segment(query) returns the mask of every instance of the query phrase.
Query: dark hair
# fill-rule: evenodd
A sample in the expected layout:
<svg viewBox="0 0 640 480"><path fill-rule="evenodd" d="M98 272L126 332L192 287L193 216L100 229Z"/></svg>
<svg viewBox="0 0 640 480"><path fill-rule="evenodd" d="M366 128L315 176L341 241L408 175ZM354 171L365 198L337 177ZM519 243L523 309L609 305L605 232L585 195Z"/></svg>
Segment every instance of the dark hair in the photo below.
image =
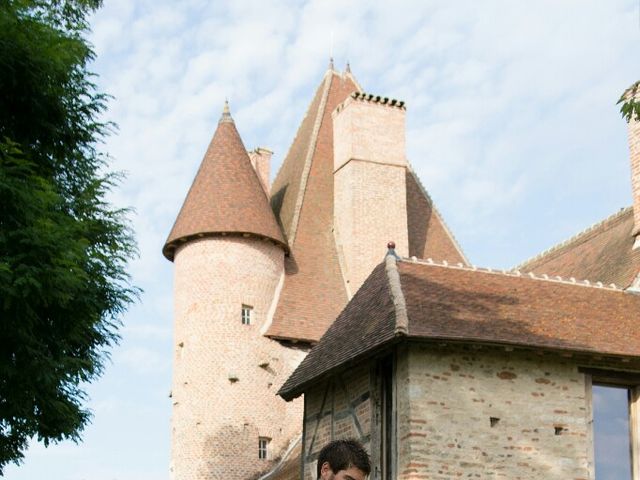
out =
<svg viewBox="0 0 640 480"><path fill-rule="evenodd" d="M332 472L334 473L354 467L360 469L365 475L369 475L371 468L369 455L363 447L357 440L351 439L345 440L335 440L323 447L319 454L317 466L317 478L320 478L322 465L326 462L328 462Z"/></svg>

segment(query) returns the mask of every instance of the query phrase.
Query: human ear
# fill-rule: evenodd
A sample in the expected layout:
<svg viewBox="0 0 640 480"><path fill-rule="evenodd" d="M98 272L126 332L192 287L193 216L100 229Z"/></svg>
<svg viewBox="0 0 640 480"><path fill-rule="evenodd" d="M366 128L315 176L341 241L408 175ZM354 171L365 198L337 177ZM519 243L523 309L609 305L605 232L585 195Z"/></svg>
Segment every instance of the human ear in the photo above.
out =
<svg viewBox="0 0 640 480"><path fill-rule="evenodd" d="M333 473L333 472L328 461L326 461L322 464L320 472L322 480L330 480Z"/></svg>

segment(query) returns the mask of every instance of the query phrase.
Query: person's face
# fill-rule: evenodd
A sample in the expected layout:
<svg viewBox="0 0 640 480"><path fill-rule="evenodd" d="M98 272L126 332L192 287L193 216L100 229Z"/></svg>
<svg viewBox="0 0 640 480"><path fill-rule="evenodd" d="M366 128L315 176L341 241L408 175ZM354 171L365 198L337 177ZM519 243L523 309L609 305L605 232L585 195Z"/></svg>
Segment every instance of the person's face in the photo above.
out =
<svg viewBox="0 0 640 480"><path fill-rule="evenodd" d="M365 480L366 476L363 471L356 467L350 467L345 470L341 470L335 473L332 471L330 466L328 462L325 462L321 468L321 480Z"/></svg>

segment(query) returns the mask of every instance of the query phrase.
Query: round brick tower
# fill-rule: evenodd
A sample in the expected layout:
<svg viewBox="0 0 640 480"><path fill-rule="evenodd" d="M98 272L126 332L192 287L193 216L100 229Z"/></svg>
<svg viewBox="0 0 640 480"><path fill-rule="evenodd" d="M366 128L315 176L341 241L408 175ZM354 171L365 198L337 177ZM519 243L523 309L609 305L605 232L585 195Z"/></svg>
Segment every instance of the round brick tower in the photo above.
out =
<svg viewBox="0 0 640 480"><path fill-rule="evenodd" d="M287 247L262 186L226 106L223 115L163 250L164 255L175 263L174 292L174 365L172 391L172 478L177 480L238 479L255 478L272 466L274 454L280 453L299 429L301 405L288 405L274 393L305 354L262 336L272 315L284 277L284 257Z"/></svg>

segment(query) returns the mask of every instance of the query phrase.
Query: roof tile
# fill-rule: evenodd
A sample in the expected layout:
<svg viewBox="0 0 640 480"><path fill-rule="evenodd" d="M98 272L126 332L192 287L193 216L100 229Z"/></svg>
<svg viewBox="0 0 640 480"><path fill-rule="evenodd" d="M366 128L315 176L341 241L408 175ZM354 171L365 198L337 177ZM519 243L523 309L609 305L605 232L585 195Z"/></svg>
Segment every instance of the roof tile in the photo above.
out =
<svg viewBox="0 0 640 480"><path fill-rule="evenodd" d="M640 295L613 288L605 288L582 282L561 281L532 276L432 263L400 261L397 265L408 322L408 338L415 339L516 346L538 349L567 351L590 355L606 355L640 359ZM326 333L281 388L279 394L288 400L302 393L306 385L340 366L370 354L395 338L405 338L395 334L397 317L389 283L389 276L381 264L374 271Z"/></svg>
<svg viewBox="0 0 640 480"><path fill-rule="evenodd" d="M252 166L246 150L233 121L225 108L225 110L163 249L163 253L169 260L173 260L175 249L181 242L199 235L209 235L221 233L248 233L272 239L286 248L285 241L258 177Z"/></svg>
<svg viewBox="0 0 640 480"><path fill-rule="evenodd" d="M633 214L633 209L629 207L611 216L599 223L582 232L565 242L518 266L519 270L541 274L556 275L600 281L606 284L613 283L626 287L630 286L640 271L640 249L633 249L634 240L632 233L634 223Z"/></svg>
<svg viewBox="0 0 640 480"><path fill-rule="evenodd" d="M286 275L285 282L268 336L316 342L347 303L347 294L339 264L337 251L333 234L333 128L331 114L334 108L358 88L349 76L343 76L330 72L324 80L318 91L274 185L274 197L284 195L280 217L282 224L291 226L285 227L290 243L295 230L295 237L291 246L292 253L285 261ZM297 193L302 196L298 213L290 211L297 203L290 199L294 190L288 191L289 187L303 184L303 190ZM304 175L304 168L299 165L310 159L307 180L298 178ZM319 124L316 138L312 139L316 120ZM321 92L325 92L326 99L318 98Z"/></svg>

